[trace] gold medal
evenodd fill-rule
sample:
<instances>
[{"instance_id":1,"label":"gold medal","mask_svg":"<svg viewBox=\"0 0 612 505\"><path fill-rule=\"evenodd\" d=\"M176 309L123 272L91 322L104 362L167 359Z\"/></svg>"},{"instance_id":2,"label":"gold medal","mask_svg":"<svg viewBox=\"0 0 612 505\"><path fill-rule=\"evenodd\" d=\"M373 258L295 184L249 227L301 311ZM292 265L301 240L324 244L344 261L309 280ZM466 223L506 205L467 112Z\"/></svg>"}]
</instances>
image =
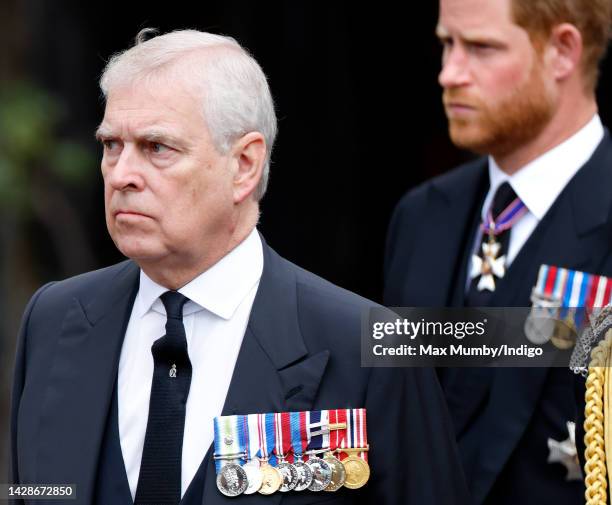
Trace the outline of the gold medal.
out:
<instances>
[{"instance_id":1,"label":"gold medal","mask_svg":"<svg viewBox=\"0 0 612 505\"><path fill-rule=\"evenodd\" d=\"M258 491L261 494L266 495L270 495L278 491L283 483L283 478L280 472L276 468L272 467L269 463L266 462L261 465L260 469L263 475L263 479L261 487Z\"/></svg>"},{"instance_id":2,"label":"gold medal","mask_svg":"<svg viewBox=\"0 0 612 505\"><path fill-rule=\"evenodd\" d=\"M555 328L552 336L551 337L551 341L556 348L560 350L569 350L575 345L577 337L577 330L574 321L573 314L571 313L563 320L557 320L555 323Z\"/></svg>"},{"instance_id":3,"label":"gold medal","mask_svg":"<svg viewBox=\"0 0 612 505\"><path fill-rule=\"evenodd\" d=\"M369 479L370 473L370 469L368 463L363 459L355 455L351 455L342 461L346 472L346 478L344 484L344 486L350 489L357 489L365 485Z\"/></svg>"},{"instance_id":4,"label":"gold medal","mask_svg":"<svg viewBox=\"0 0 612 505\"><path fill-rule=\"evenodd\" d=\"M365 485L369 479L370 475L370 468L366 460L356 454L369 451L369 446L364 447L350 448L338 448L335 452L348 454L347 458L341 461L345 469L346 474L345 479L344 486L350 489L357 489Z\"/></svg>"},{"instance_id":5,"label":"gold medal","mask_svg":"<svg viewBox=\"0 0 612 505\"><path fill-rule=\"evenodd\" d=\"M346 479L346 471L344 466L341 461L334 456L331 452L330 452L325 455L323 459L327 462L330 467L332 471L331 481L328 485L324 490L327 491L336 491L342 487Z\"/></svg>"}]
</instances>

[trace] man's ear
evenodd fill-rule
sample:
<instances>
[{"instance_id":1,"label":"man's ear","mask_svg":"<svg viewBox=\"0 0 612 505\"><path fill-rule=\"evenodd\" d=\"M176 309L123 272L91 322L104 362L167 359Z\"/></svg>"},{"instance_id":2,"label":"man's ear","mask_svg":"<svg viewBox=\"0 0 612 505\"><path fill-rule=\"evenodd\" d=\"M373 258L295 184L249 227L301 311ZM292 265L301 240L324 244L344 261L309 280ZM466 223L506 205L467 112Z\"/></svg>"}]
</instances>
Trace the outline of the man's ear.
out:
<instances>
[{"instance_id":1,"label":"man's ear","mask_svg":"<svg viewBox=\"0 0 612 505\"><path fill-rule=\"evenodd\" d=\"M267 150L265 139L261 133L257 132L249 132L238 140L232 148L232 162L234 166L233 188L234 202L236 204L240 203L254 193L262 176Z\"/></svg>"},{"instance_id":2,"label":"man's ear","mask_svg":"<svg viewBox=\"0 0 612 505\"><path fill-rule=\"evenodd\" d=\"M548 46L550 60L549 61L553 76L556 80L561 81L566 79L576 72L580 72L581 61L583 53L583 40L580 31L573 25L569 23L563 23L554 27L550 36Z\"/></svg>"}]
</instances>

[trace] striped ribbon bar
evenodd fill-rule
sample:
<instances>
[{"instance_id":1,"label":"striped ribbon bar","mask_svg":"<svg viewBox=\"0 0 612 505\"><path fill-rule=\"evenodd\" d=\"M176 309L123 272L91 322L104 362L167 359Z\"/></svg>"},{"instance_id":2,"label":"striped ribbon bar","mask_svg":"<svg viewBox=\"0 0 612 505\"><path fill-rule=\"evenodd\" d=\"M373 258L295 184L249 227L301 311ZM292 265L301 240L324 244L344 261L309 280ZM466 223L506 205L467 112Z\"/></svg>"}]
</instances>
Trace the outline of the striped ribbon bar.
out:
<instances>
[{"instance_id":1,"label":"striped ribbon bar","mask_svg":"<svg viewBox=\"0 0 612 505\"><path fill-rule=\"evenodd\" d=\"M214 445L215 467L218 473L226 461L235 460L243 464L243 455L246 448L244 438L245 424L245 420L244 416L221 416L214 419Z\"/></svg>"}]
</instances>

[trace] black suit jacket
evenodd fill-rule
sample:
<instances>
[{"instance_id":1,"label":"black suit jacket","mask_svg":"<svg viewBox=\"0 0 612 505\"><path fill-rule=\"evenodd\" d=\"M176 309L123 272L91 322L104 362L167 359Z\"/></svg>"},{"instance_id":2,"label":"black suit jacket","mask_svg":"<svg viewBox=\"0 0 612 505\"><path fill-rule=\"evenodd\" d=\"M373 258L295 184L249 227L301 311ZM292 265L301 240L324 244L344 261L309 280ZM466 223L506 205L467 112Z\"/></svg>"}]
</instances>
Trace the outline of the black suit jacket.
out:
<instances>
[{"instance_id":1,"label":"black suit jacket","mask_svg":"<svg viewBox=\"0 0 612 505\"><path fill-rule=\"evenodd\" d=\"M566 483L564 466L547 463L547 438L562 440L567 438L566 421L575 420L576 408L573 400L571 372L563 369L453 369L441 370L441 379L459 444L473 503L537 503L572 504L582 502L582 484L578 482ZM486 159L479 159L423 184L405 195L395 210L389 230L385 268L385 304L392 306L463 306L469 257L480 217L480 211L489 185ZM503 279L499 281L492 302L493 306L530 306L530 290L535 285L540 265L544 263L604 275L612 275L612 142L607 132L592 157L571 180L521 249Z\"/></svg>"},{"instance_id":2,"label":"black suit jacket","mask_svg":"<svg viewBox=\"0 0 612 505\"><path fill-rule=\"evenodd\" d=\"M442 393L432 370L370 369L360 367L361 312L374 304L337 287L281 258L264 243L264 269L224 406L223 415L353 407L367 407L371 481L361 490L342 489L335 494L310 492L246 496L236 499L243 504L371 503L392 504L465 504L465 486ZM114 266L43 287L34 295L25 312L18 347L12 403L12 483L77 483L78 500L68 503L85 505L91 502L103 432L116 376L121 345L138 286L138 266L130 260ZM203 504L208 505L235 502L217 491L212 458L207 470Z\"/></svg>"}]
</instances>

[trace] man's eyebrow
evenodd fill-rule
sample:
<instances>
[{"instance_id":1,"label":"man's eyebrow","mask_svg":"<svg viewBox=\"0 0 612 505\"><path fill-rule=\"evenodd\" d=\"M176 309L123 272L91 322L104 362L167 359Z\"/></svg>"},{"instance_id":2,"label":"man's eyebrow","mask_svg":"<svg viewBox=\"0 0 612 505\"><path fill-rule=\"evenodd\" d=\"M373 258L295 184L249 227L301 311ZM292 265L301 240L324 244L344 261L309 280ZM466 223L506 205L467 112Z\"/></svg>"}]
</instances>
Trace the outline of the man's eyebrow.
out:
<instances>
[{"instance_id":1,"label":"man's eyebrow","mask_svg":"<svg viewBox=\"0 0 612 505\"><path fill-rule=\"evenodd\" d=\"M95 134L95 138L99 141L113 136L113 134L112 130L105 125L101 124L96 130Z\"/></svg>"},{"instance_id":2,"label":"man's eyebrow","mask_svg":"<svg viewBox=\"0 0 612 505\"><path fill-rule=\"evenodd\" d=\"M158 142L162 143L166 142L173 143L181 143L180 138L172 133L165 130L153 129L149 130L146 130L137 134L136 137L142 140L149 142Z\"/></svg>"},{"instance_id":3,"label":"man's eyebrow","mask_svg":"<svg viewBox=\"0 0 612 505\"><path fill-rule=\"evenodd\" d=\"M483 43L498 47L504 47L505 43L493 35L487 33L471 30L473 31L465 31L457 35L457 36L462 42L470 44ZM449 39L452 35L447 29L440 25L436 26L436 35L440 40L445 41Z\"/></svg>"},{"instance_id":4,"label":"man's eyebrow","mask_svg":"<svg viewBox=\"0 0 612 505\"><path fill-rule=\"evenodd\" d=\"M180 137L164 129L152 128L154 129L146 129L135 134L135 136L138 141L166 143L170 143L176 145L183 144ZM117 134L112 129L105 125L100 125L97 129L95 135L96 139L99 141L115 137Z\"/></svg>"},{"instance_id":5,"label":"man's eyebrow","mask_svg":"<svg viewBox=\"0 0 612 505\"><path fill-rule=\"evenodd\" d=\"M435 33L437 37L441 39L443 38L447 38L449 37L449 33L448 32L443 26L439 25L437 25L436 28Z\"/></svg>"}]
</instances>

